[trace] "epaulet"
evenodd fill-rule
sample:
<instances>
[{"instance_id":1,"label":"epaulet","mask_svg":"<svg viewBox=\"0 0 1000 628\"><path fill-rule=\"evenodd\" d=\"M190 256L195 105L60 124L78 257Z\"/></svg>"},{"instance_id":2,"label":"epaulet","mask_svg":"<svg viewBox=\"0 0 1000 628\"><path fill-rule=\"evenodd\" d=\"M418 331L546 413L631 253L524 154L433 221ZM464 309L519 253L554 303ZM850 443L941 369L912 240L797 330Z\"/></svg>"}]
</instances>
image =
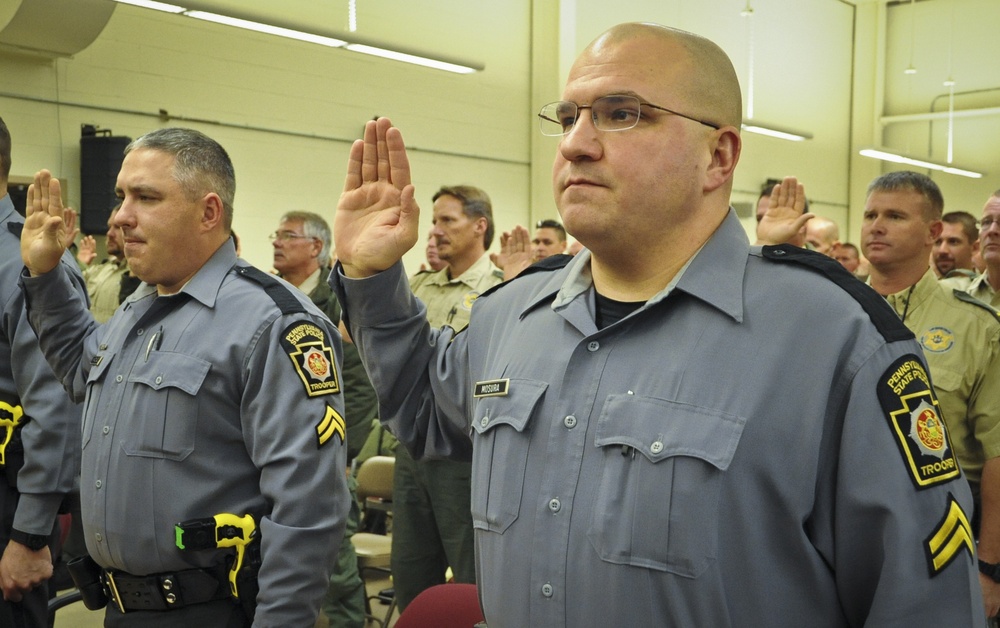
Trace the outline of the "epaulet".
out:
<instances>
[{"instance_id":1,"label":"epaulet","mask_svg":"<svg viewBox=\"0 0 1000 628\"><path fill-rule=\"evenodd\" d=\"M992 314L994 318L1000 322L1000 313L990 305L976 298L961 290L953 289L953 293L956 298L960 300L982 308Z\"/></svg>"},{"instance_id":2,"label":"epaulet","mask_svg":"<svg viewBox=\"0 0 1000 628\"><path fill-rule=\"evenodd\" d=\"M20 222L12 221L7 223L7 227L10 232L18 238L20 239L24 224Z\"/></svg>"},{"instance_id":3,"label":"epaulet","mask_svg":"<svg viewBox=\"0 0 1000 628\"><path fill-rule=\"evenodd\" d=\"M243 266L237 265L232 268L237 275L250 280L261 286L279 309L283 315L298 313L302 313L306 311L303 305L292 293L288 288L271 275L253 266Z\"/></svg>"},{"instance_id":4,"label":"epaulet","mask_svg":"<svg viewBox=\"0 0 1000 628\"><path fill-rule=\"evenodd\" d=\"M795 263L824 276L843 289L860 304L882 337L888 342L914 338L913 334L900 320L898 316L880 295L841 266L839 262L823 254L786 244L772 246L762 246L763 258L775 262Z\"/></svg>"},{"instance_id":5,"label":"epaulet","mask_svg":"<svg viewBox=\"0 0 1000 628\"><path fill-rule=\"evenodd\" d=\"M557 254L545 258L529 266L513 278L496 285L492 287L480 295L480 297L486 296L518 279L530 274L541 272L549 272L561 269L567 265L573 258L573 256L562 254Z\"/></svg>"}]
</instances>

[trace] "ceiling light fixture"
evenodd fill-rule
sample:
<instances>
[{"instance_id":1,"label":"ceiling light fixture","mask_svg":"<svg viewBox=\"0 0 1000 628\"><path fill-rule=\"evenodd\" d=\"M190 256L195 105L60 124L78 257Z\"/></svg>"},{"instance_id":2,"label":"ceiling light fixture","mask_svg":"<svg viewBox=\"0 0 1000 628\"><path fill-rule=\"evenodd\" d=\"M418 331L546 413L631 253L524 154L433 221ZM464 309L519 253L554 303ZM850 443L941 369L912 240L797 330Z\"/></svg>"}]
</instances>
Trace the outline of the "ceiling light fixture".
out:
<instances>
[{"instance_id":1,"label":"ceiling light fixture","mask_svg":"<svg viewBox=\"0 0 1000 628\"><path fill-rule=\"evenodd\" d=\"M759 122L755 121L746 121L741 126L742 130L749 132L785 140L794 141L802 141L814 138L811 133L778 128L771 125L766 126Z\"/></svg>"},{"instance_id":2,"label":"ceiling light fixture","mask_svg":"<svg viewBox=\"0 0 1000 628\"><path fill-rule=\"evenodd\" d=\"M934 170L956 175L972 178L983 178L982 173L956 167L949 164L943 164L921 159L913 158L883 149L866 148L859 152L863 156L906 165Z\"/></svg>"},{"instance_id":3,"label":"ceiling light fixture","mask_svg":"<svg viewBox=\"0 0 1000 628\"><path fill-rule=\"evenodd\" d=\"M149 0L113 0L116 2L151 9L258 32L336 48L343 48L347 50L455 73L468 74L483 70L484 66L479 63L429 56L412 51L395 50L373 44L352 36L348 39L317 33L312 33L237 17ZM185 2L189 7L192 2Z\"/></svg>"},{"instance_id":4,"label":"ceiling light fixture","mask_svg":"<svg viewBox=\"0 0 1000 628\"><path fill-rule=\"evenodd\" d=\"M745 8L740 12L741 17L746 18L747 38L747 91L745 120L741 126L743 131L791 141L803 141L807 139L812 139L813 135L809 133L780 128L754 120L755 106L755 40L754 11L751 0L747 0Z\"/></svg>"}]
</instances>

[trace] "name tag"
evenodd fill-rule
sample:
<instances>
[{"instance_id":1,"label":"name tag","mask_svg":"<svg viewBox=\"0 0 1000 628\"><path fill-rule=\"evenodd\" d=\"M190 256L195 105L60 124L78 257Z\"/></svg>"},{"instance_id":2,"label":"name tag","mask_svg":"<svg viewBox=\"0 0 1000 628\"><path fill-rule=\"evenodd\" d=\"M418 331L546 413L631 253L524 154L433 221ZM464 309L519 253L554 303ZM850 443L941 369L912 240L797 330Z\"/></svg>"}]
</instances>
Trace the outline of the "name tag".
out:
<instances>
[{"instance_id":1,"label":"name tag","mask_svg":"<svg viewBox=\"0 0 1000 628\"><path fill-rule=\"evenodd\" d=\"M509 387L509 379L502 379L498 380L490 380L476 383L474 389L474 398L478 398L496 396L507 396Z\"/></svg>"}]
</instances>

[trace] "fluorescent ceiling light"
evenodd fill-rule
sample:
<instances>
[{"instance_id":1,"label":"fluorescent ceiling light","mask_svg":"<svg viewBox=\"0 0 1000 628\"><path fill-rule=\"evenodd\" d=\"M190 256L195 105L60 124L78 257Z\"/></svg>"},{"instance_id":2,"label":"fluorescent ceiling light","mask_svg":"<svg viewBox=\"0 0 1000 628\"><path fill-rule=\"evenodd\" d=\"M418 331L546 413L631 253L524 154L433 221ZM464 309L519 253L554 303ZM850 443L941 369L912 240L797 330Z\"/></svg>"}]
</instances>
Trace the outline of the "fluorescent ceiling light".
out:
<instances>
[{"instance_id":1,"label":"fluorescent ceiling light","mask_svg":"<svg viewBox=\"0 0 1000 628\"><path fill-rule=\"evenodd\" d=\"M170 13L181 13L186 10L185 7L154 1L156 0L116 0L117 2Z\"/></svg>"},{"instance_id":2,"label":"fluorescent ceiling light","mask_svg":"<svg viewBox=\"0 0 1000 628\"><path fill-rule=\"evenodd\" d=\"M322 45L337 48L345 46L347 42L343 40L313 34L295 30L232 17L208 12L191 10L184 10L183 15L194 18L244 29Z\"/></svg>"},{"instance_id":3,"label":"fluorescent ceiling light","mask_svg":"<svg viewBox=\"0 0 1000 628\"><path fill-rule=\"evenodd\" d=\"M769 125L765 126L751 121L741 124L742 130L749 132L792 141L802 141L813 138L812 134L807 132L803 132L786 129L780 129Z\"/></svg>"},{"instance_id":4,"label":"fluorescent ceiling light","mask_svg":"<svg viewBox=\"0 0 1000 628\"><path fill-rule=\"evenodd\" d=\"M117 2L186 16L211 22L336 48L345 48L352 51L388 59L456 73L467 74L482 70L484 66L480 64L435 58L409 52L389 49L361 42L360 38L351 37L353 41L298 30L210 12L190 9L186 7L148 0L113 0Z\"/></svg>"},{"instance_id":5,"label":"fluorescent ceiling light","mask_svg":"<svg viewBox=\"0 0 1000 628\"><path fill-rule=\"evenodd\" d=\"M456 73L467 74L476 72L476 68L472 67L424 57L363 44L348 43L345 48L351 51L423 66Z\"/></svg>"},{"instance_id":6,"label":"fluorescent ceiling light","mask_svg":"<svg viewBox=\"0 0 1000 628\"><path fill-rule=\"evenodd\" d=\"M920 159L916 159L881 149L862 149L859 153L863 156L916 167L929 169L971 178L982 178L984 174L977 172L955 167L948 164L942 164Z\"/></svg>"}]
</instances>

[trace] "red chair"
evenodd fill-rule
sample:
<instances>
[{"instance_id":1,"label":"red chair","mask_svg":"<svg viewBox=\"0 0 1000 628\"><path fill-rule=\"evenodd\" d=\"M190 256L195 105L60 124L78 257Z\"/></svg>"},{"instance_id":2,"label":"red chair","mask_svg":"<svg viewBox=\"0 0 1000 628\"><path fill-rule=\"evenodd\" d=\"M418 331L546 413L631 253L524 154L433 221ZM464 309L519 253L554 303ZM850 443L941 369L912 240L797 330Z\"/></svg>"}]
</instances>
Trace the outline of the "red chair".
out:
<instances>
[{"instance_id":1,"label":"red chair","mask_svg":"<svg viewBox=\"0 0 1000 628\"><path fill-rule=\"evenodd\" d=\"M449 583L434 586L421 592L405 609L395 624L393 628L473 628L477 623L485 621L479 602L476 585L472 584Z\"/></svg>"}]
</instances>

